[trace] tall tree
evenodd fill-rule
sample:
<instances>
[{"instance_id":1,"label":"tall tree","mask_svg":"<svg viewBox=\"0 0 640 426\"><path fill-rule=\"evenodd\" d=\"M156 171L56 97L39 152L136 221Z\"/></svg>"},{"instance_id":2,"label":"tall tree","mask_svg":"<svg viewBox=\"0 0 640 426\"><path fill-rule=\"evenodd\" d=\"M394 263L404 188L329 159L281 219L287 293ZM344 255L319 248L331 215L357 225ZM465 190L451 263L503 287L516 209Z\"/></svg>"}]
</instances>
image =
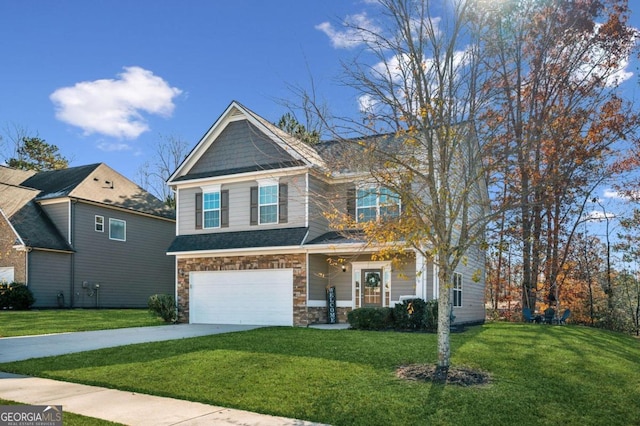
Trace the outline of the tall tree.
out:
<instances>
[{"instance_id":1,"label":"tall tree","mask_svg":"<svg viewBox=\"0 0 640 426\"><path fill-rule=\"evenodd\" d=\"M138 170L138 184L146 190L165 202L170 207L175 208L175 199L173 194L166 182L170 176L178 167L188 154L188 144L183 140L176 136L170 135L168 136L160 136L153 148L153 154L150 159L141 165Z\"/></svg>"},{"instance_id":2,"label":"tall tree","mask_svg":"<svg viewBox=\"0 0 640 426\"><path fill-rule=\"evenodd\" d=\"M320 133L316 130L310 130L306 128L306 126L300 123L292 113L285 113L280 119L277 124L278 127L293 136L301 140L309 145L313 145L319 142L320 138Z\"/></svg>"},{"instance_id":3,"label":"tall tree","mask_svg":"<svg viewBox=\"0 0 640 426\"><path fill-rule=\"evenodd\" d=\"M24 136L19 140L16 152L16 156L8 159L7 164L11 167L26 170L44 171L64 169L68 167L68 160L59 153L59 149L56 145L48 144L45 140L38 137L28 137Z\"/></svg>"},{"instance_id":4,"label":"tall tree","mask_svg":"<svg viewBox=\"0 0 640 426\"><path fill-rule=\"evenodd\" d=\"M623 162L615 149L620 140L631 139L640 121L633 109L619 97L617 89L623 66L636 47L637 32L628 25L629 12L626 0L513 0L494 4L490 22L491 30L484 32L485 57L493 78L486 87L497 96L483 116L486 134L496 142L510 147L513 167L504 177L509 189L508 202L516 201L519 205L517 212L511 219L522 247L523 275L522 305L535 309L539 280L544 276L546 296L551 301L556 293L557 279L567 258L573 236L596 186L621 170Z\"/></svg>"},{"instance_id":5,"label":"tall tree","mask_svg":"<svg viewBox=\"0 0 640 426\"><path fill-rule=\"evenodd\" d=\"M455 268L469 256L483 256L472 249L483 242L485 225L490 218L489 200L486 196L486 165L482 160L486 147L480 144L475 136L474 122L479 105L483 100L480 92L482 75L477 29L474 21L478 16L471 0L440 1L422 0L380 0L380 23L374 29L351 25L352 34L359 34L366 47L364 54L344 65L345 82L359 92L363 118L342 124L359 137L338 140L349 152L333 163L337 171L356 168L390 191L385 197L387 217L375 222L359 223L336 208L329 218L337 229L360 227L371 245L401 252L409 247L425 257L434 259L438 266L438 379L445 379L450 363L450 331L452 307L452 286ZM397 199L401 200L402 215L390 213L397 204Z\"/></svg>"}]
</instances>

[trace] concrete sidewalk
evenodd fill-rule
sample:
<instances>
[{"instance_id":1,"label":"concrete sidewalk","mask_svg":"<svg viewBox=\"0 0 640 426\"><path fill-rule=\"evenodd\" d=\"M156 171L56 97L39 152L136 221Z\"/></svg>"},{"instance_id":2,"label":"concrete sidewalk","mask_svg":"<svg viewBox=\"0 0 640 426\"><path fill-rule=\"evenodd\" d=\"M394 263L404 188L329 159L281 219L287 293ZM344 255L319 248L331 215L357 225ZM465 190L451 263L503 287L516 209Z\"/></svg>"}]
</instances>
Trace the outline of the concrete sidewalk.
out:
<instances>
[{"instance_id":1,"label":"concrete sidewalk","mask_svg":"<svg viewBox=\"0 0 640 426\"><path fill-rule=\"evenodd\" d=\"M176 425L184 426L201 425L224 426L228 425L283 426L311 426L320 424L293 419L272 416L174 399L51 380L4 373L0 373L0 398L31 405L63 405L63 418L65 411L128 425L153 426Z\"/></svg>"}]
</instances>

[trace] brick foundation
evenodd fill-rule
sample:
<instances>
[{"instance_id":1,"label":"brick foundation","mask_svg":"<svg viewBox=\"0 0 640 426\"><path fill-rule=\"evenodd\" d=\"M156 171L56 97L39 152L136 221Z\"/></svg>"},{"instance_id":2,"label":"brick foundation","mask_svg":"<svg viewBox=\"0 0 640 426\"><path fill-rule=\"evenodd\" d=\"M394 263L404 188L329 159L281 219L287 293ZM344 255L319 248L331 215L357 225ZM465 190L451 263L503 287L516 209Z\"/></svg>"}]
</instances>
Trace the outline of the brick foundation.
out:
<instances>
[{"instance_id":1,"label":"brick foundation","mask_svg":"<svg viewBox=\"0 0 640 426\"><path fill-rule=\"evenodd\" d=\"M178 322L188 322L189 314L189 272L210 271L239 270L268 269L293 269L293 324L297 326L305 326L310 324L309 312L306 305L307 295L307 271L306 258L304 254L285 254L281 255L266 255L223 257L189 258L178 259L178 271L177 294Z\"/></svg>"}]
</instances>

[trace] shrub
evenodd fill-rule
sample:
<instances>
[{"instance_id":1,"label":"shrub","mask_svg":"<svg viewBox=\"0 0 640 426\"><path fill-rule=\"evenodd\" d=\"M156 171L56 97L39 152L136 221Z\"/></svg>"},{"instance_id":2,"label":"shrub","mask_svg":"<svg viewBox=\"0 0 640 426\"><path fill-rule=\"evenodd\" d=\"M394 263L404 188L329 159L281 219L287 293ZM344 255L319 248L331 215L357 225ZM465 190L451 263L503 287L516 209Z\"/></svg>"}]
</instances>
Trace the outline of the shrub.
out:
<instances>
[{"instance_id":1,"label":"shrub","mask_svg":"<svg viewBox=\"0 0 640 426\"><path fill-rule=\"evenodd\" d=\"M433 300L425 301L419 298L414 299L409 299L400 304L396 304L393 310L393 327L398 330L417 331L437 331L438 313L438 300Z\"/></svg>"},{"instance_id":2,"label":"shrub","mask_svg":"<svg viewBox=\"0 0 640 426\"><path fill-rule=\"evenodd\" d=\"M438 323L438 300L428 300L425 305L425 314L423 318L423 327L426 331L435 332L437 331Z\"/></svg>"},{"instance_id":3,"label":"shrub","mask_svg":"<svg viewBox=\"0 0 640 426\"><path fill-rule=\"evenodd\" d=\"M15 282L8 284L0 284L0 308L2 309L29 310L36 300L31 291L25 284Z\"/></svg>"},{"instance_id":4,"label":"shrub","mask_svg":"<svg viewBox=\"0 0 640 426\"><path fill-rule=\"evenodd\" d=\"M162 318L166 322L175 322L177 318L176 305L175 301L173 296L168 294L155 294L149 297L148 304L149 311L154 315Z\"/></svg>"},{"instance_id":5,"label":"shrub","mask_svg":"<svg viewBox=\"0 0 640 426\"><path fill-rule=\"evenodd\" d=\"M353 310L348 313L348 321L352 329L367 330L383 330L391 327L391 308L368 307L364 307Z\"/></svg>"},{"instance_id":6,"label":"shrub","mask_svg":"<svg viewBox=\"0 0 640 426\"><path fill-rule=\"evenodd\" d=\"M426 307L427 303L421 299L418 298L405 300L400 304L396 304L393 310L393 323L395 329L402 330L410 330L415 331L423 329L423 326L426 313Z\"/></svg>"}]
</instances>

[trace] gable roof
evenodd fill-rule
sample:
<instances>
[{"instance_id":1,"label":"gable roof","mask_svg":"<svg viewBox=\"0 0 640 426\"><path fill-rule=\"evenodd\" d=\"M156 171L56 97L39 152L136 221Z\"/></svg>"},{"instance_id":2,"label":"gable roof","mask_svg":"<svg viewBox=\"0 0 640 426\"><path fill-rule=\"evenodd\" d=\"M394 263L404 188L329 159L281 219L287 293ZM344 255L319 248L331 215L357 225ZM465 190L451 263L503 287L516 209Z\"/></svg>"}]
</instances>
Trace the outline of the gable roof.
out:
<instances>
[{"instance_id":1,"label":"gable roof","mask_svg":"<svg viewBox=\"0 0 640 426\"><path fill-rule=\"evenodd\" d=\"M70 246L35 199L39 191L14 185L0 183L0 209L18 235L19 239L27 246L37 248L73 252Z\"/></svg>"},{"instance_id":2,"label":"gable roof","mask_svg":"<svg viewBox=\"0 0 640 426\"><path fill-rule=\"evenodd\" d=\"M278 147L289 155L291 159L287 161L279 161L272 164L258 164L251 168L242 168L248 171L255 171L289 167L303 166L325 168L325 162L314 148L285 132L236 101L232 101L231 103L200 140L192 150L169 178L168 183L178 182L184 180L216 176L215 174L189 173L199 160L209 149L220 135L230 123L240 120L245 120ZM231 168L217 175L226 175L237 169Z\"/></svg>"},{"instance_id":3,"label":"gable roof","mask_svg":"<svg viewBox=\"0 0 640 426\"><path fill-rule=\"evenodd\" d=\"M119 208L171 220L175 219L175 212L158 199L103 163L88 165L59 170L36 172L26 171L0 166L0 209L25 245L36 248L65 251L73 251L70 245L53 223L40 204L44 201L68 198Z\"/></svg>"},{"instance_id":4,"label":"gable roof","mask_svg":"<svg viewBox=\"0 0 640 426\"><path fill-rule=\"evenodd\" d=\"M133 211L170 219L175 219L175 212L166 206L163 202L111 168L102 162L88 165L58 170L46 171L25 175L23 171L9 168L0 171L0 182L11 182L22 187L38 190L36 200L40 201L68 197L122 208Z\"/></svg>"}]
</instances>

